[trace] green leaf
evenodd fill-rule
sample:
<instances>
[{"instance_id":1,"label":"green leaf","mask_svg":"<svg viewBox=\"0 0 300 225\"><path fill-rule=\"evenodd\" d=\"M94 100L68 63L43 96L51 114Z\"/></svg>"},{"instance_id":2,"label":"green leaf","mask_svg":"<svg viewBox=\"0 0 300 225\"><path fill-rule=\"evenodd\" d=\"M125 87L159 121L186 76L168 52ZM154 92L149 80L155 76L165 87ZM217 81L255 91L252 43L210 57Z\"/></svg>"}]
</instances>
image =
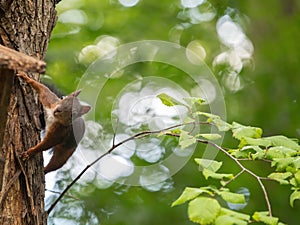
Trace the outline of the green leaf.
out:
<instances>
[{"instance_id":1,"label":"green leaf","mask_svg":"<svg viewBox=\"0 0 300 225\"><path fill-rule=\"evenodd\" d=\"M277 147L272 147L267 150L269 151L266 151L266 155L267 159L280 158L288 157L297 154L297 151L290 148L289 148L282 146L275 146Z\"/></svg>"},{"instance_id":2,"label":"green leaf","mask_svg":"<svg viewBox=\"0 0 300 225\"><path fill-rule=\"evenodd\" d=\"M230 130L232 126L226 122L224 121L217 115L212 114L204 112L197 112L195 113L194 114L194 115L198 115L207 117L208 118L207 121L208 122L212 123L217 127L219 131L226 131Z\"/></svg>"},{"instance_id":3,"label":"green leaf","mask_svg":"<svg viewBox=\"0 0 300 225\"><path fill-rule=\"evenodd\" d=\"M204 138L208 140L216 140L221 138L222 136L218 134L213 134L207 133L209 134L200 134L196 135L196 137L200 137L199 136Z\"/></svg>"},{"instance_id":4,"label":"green leaf","mask_svg":"<svg viewBox=\"0 0 300 225\"><path fill-rule=\"evenodd\" d=\"M193 199L197 197L201 194L206 193L211 195L213 194L209 191L204 189L197 188L193 188L187 187L185 189L179 198L173 202L171 206L173 207L174 206L182 204Z\"/></svg>"},{"instance_id":5,"label":"green leaf","mask_svg":"<svg viewBox=\"0 0 300 225\"><path fill-rule=\"evenodd\" d=\"M295 199L296 200L300 200L300 191L298 190L294 191L290 196L290 204L293 208L294 204Z\"/></svg>"},{"instance_id":6,"label":"green leaf","mask_svg":"<svg viewBox=\"0 0 300 225\"><path fill-rule=\"evenodd\" d=\"M214 118L216 119L212 119L214 120L212 121L218 129L220 131L227 131L231 129L232 127L230 124L224 121L219 118Z\"/></svg>"},{"instance_id":7,"label":"green leaf","mask_svg":"<svg viewBox=\"0 0 300 225\"><path fill-rule=\"evenodd\" d=\"M295 187L298 187L298 183L295 178L291 178L290 180L290 184Z\"/></svg>"},{"instance_id":8,"label":"green leaf","mask_svg":"<svg viewBox=\"0 0 300 225\"><path fill-rule=\"evenodd\" d=\"M272 145L271 141L263 138L253 138L247 137L243 137L242 136L241 141L239 145L240 148L244 147L245 145L260 146L267 147Z\"/></svg>"},{"instance_id":9,"label":"green leaf","mask_svg":"<svg viewBox=\"0 0 300 225\"><path fill-rule=\"evenodd\" d=\"M198 112L200 111L196 112L195 111L194 115L198 115L207 117L211 121L214 119L220 119L220 116L205 112Z\"/></svg>"},{"instance_id":10,"label":"green leaf","mask_svg":"<svg viewBox=\"0 0 300 225\"><path fill-rule=\"evenodd\" d=\"M156 96L161 100L161 101L163 104L170 107L171 106L179 105L183 105L184 104L180 102L168 95L164 93L162 93Z\"/></svg>"},{"instance_id":11,"label":"green leaf","mask_svg":"<svg viewBox=\"0 0 300 225\"><path fill-rule=\"evenodd\" d=\"M298 171L294 174L294 177L297 183L300 184L300 170L296 170Z\"/></svg>"},{"instance_id":12,"label":"green leaf","mask_svg":"<svg viewBox=\"0 0 300 225\"><path fill-rule=\"evenodd\" d=\"M189 104L187 105L193 106L195 104L204 105L202 104L206 102L204 99L195 97L189 97L187 98L183 98L183 100L184 100Z\"/></svg>"},{"instance_id":13,"label":"green leaf","mask_svg":"<svg viewBox=\"0 0 300 225\"><path fill-rule=\"evenodd\" d=\"M222 165L222 162L220 162L212 160L207 159L195 158L195 162L200 166L198 167L202 170L205 169L215 172L219 170Z\"/></svg>"},{"instance_id":14,"label":"green leaf","mask_svg":"<svg viewBox=\"0 0 300 225\"><path fill-rule=\"evenodd\" d=\"M244 204L245 202L245 196L242 194L234 193L226 191L221 191L218 193L222 198L222 199L226 201L226 202L238 204Z\"/></svg>"},{"instance_id":15,"label":"green leaf","mask_svg":"<svg viewBox=\"0 0 300 225\"><path fill-rule=\"evenodd\" d=\"M247 225L248 223L247 221L240 219L227 215L223 215L218 217L217 218L214 224L217 225Z\"/></svg>"},{"instance_id":16,"label":"green leaf","mask_svg":"<svg viewBox=\"0 0 300 225\"><path fill-rule=\"evenodd\" d=\"M242 151L239 149L231 149L227 151L233 156L237 158L249 158L249 152L247 151Z\"/></svg>"},{"instance_id":17,"label":"green leaf","mask_svg":"<svg viewBox=\"0 0 300 225\"><path fill-rule=\"evenodd\" d=\"M300 157L298 156L299 157L294 157L293 164L295 167L295 168L299 169L300 167Z\"/></svg>"},{"instance_id":18,"label":"green leaf","mask_svg":"<svg viewBox=\"0 0 300 225\"><path fill-rule=\"evenodd\" d=\"M188 207L188 211L189 219L193 222L198 223L202 225L212 224L214 222L218 215L220 211L221 207L218 202L217 200L211 198L205 197L198 197L190 202Z\"/></svg>"},{"instance_id":19,"label":"green leaf","mask_svg":"<svg viewBox=\"0 0 300 225\"><path fill-rule=\"evenodd\" d=\"M218 180L226 178L227 179L231 179L235 176L232 174L216 173L212 171L207 169L203 169L202 173L203 173L204 176L207 180L210 177L216 179L220 179Z\"/></svg>"},{"instance_id":20,"label":"green leaf","mask_svg":"<svg viewBox=\"0 0 300 225\"><path fill-rule=\"evenodd\" d=\"M271 141L273 147L274 146L281 146L292 149L299 151L300 149L300 145L299 147L298 143L291 139L284 136L279 135L277 136L266 137L265 139Z\"/></svg>"},{"instance_id":21,"label":"green leaf","mask_svg":"<svg viewBox=\"0 0 300 225\"><path fill-rule=\"evenodd\" d=\"M173 134L180 134L182 130L180 129L172 129L170 132Z\"/></svg>"},{"instance_id":22,"label":"green leaf","mask_svg":"<svg viewBox=\"0 0 300 225\"><path fill-rule=\"evenodd\" d=\"M278 171L282 171L286 170L289 166L293 165L294 158L292 157L288 157L290 158L277 158L273 159L272 164L271 162L271 166L276 166L276 170Z\"/></svg>"},{"instance_id":23,"label":"green leaf","mask_svg":"<svg viewBox=\"0 0 300 225\"><path fill-rule=\"evenodd\" d=\"M233 137L239 140L246 137L253 138L260 138L262 134L262 129L257 127L246 126L239 124L233 121L232 126Z\"/></svg>"},{"instance_id":24,"label":"green leaf","mask_svg":"<svg viewBox=\"0 0 300 225\"><path fill-rule=\"evenodd\" d=\"M264 158L265 154L265 151L261 148L259 146L255 146L251 145L249 146L245 146L240 149L231 149L228 151L229 153L237 158L250 158L252 157L253 159L260 158ZM255 152L257 153L254 153Z\"/></svg>"},{"instance_id":25,"label":"green leaf","mask_svg":"<svg viewBox=\"0 0 300 225\"><path fill-rule=\"evenodd\" d=\"M196 143L197 139L194 136L190 135L189 134L187 131L183 131L183 129L180 134L179 140L179 144L181 147L181 149L184 149L195 143Z\"/></svg>"},{"instance_id":26,"label":"green leaf","mask_svg":"<svg viewBox=\"0 0 300 225\"><path fill-rule=\"evenodd\" d=\"M273 179L277 181L281 184L289 184L289 183L286 179L292 175L292 173L291 172L279 173L275 173L277 172L273 173L272 173L268 175L268 177Z\"/></svg>"},{"instance_id":27,"label":"green leaf","mask_svg":"<svg viewBox=\"0 0 300 225\"><path fill-rule=\"evenodd\" d=\"M259 147L255 150L257 150L255 154L251 154L252 159L255 159L253 160L258 159L264 159L265 158L265 154L266 150L261 149L258 145L257 147Z\"/></svg>"},{"instance_id":28,"label":"green leaf","mask_svg":"<svg viewBox=\"0 0 300 225\"><path fill-rule=\"evenodd\" d=\"M244 220L246 221L250 220L250 216L246 214L238 212L225 208L221 208L221 214L228 215L229 215L238 219Z\"/></svg>"},{"instance_id":29,"label":"green leaf","mask_svg":"<svg viewBox=\"0 0 300 225\"><path fill-rule=\"evenodd\" d=\"M269 212L255 212L252 217L255 221L260 222L262 222L268 225L277 225L278 223L278 218L274 217L270 217L268 213Z\"/></svg>"},{"instance_id":30,"label":"green leaf","mask_svg":"<svg viewBox=\"0 0 300 225\"><path fill-rule=\"evenodd\" d=\"M205 178L207 179L210 177L214 178L215 179L221 179L225 178L229 179L233 178L233 174L226 174L216 173L220 168L222 166L222 162L220 162L212 160L207 159L195 158L196 163L199 165L199 170L201 170Z\"/></svg>"}]
</instances>

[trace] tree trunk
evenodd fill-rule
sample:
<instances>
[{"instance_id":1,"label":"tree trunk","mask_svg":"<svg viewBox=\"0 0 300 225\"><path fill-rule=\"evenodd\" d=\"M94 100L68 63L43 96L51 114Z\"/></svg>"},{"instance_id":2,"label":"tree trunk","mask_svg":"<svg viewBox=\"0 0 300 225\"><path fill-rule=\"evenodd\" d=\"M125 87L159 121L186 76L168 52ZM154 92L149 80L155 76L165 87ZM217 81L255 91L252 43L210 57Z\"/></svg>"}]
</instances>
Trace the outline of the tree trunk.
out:
<instances>
[{"instance_id":1,"label":"tree trunk","mask_svg":"<svg viewBox=\"0 0 300 225\"><path fill-rule=\"evenodd\" d=\"M42 225L47 223L47 216L44 207L44 178L42 154L39 154L25 163L20 160L18 156L24 151L30 147L34 146L39 140L40 123L39 118L41 110L37 95L29 86L18 80L15 76L16 71L0 67L0 102L1 109L0 120L0 144L2 144L0 151L0 224L6 225L7 224L31 224ZM55 24L56 19L55 0L20 1L16 0L7 0L5 1L0 1L0 44L1 44L38 59L44 59L51 32ZM29 73L28 75L37 79L39 73Z\"/></svg>"}]
</instances>

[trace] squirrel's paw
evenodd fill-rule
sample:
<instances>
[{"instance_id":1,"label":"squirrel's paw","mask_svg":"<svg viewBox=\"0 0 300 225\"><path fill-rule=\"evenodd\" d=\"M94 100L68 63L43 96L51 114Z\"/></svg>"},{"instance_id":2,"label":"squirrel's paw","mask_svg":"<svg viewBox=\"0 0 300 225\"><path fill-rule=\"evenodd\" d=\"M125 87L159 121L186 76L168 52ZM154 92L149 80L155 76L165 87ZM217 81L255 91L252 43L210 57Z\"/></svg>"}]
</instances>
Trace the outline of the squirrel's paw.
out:
<instances>
[{"instance_id":1,"label":"squirrel's paw","mask_svg":"<svg viewBox=\"0 0 300 225\"><path fill-rule=\"evenodd\" d=\"M29 158L29 155L27 151L25 152L23 152L21 156L21 158L24 162L25 161Z\"/></svg>"},{"instance_id":2,"label":"squirrel's paw","mask_svg":"<svg viewBox=\"0 0 300 225\"><path fill-rule=\"evenodd\" d=\"M19 71L16 75L18 77L24 78L25 79L29 77L23 72Z\"/></svg>"}]
</instances>

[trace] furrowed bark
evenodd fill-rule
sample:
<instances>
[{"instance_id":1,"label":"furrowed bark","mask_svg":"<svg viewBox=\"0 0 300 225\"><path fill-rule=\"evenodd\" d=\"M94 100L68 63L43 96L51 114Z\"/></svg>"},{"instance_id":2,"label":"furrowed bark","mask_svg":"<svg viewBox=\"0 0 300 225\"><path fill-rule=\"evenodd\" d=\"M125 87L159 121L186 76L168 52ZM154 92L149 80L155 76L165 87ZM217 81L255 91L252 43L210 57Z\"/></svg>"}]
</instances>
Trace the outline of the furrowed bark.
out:
<instances>
[{"instance_id":1,"label":"furrowed bark","mask_svg":"<svg viewBox=\"0 0 300 225\"><path fill-rule=\"evenodd\" d=\"M28 148L36 144L39 140L39 132L40 124L39 117L41 112L41 108L36 93L28 86L18 80L15 76L17 70L22 70L35 79L39 79L39 74L34 72L44 72L44 64L36 59L42 60L44 59L51 33L56 21L55 1L46 0L30 1L25 1L12 0L8 1L0 1L0 44L27 55L11 53L14 57L10 58L9 51L2 52L3 48L0 48L0 100L1 111L0 116L1 121L0 130L0 142L1 146L0 153L0 224L38 224L40 225L47 224L47 215L44 208L44 178L42 154L37 155L24 164L18 157L24 151ZM34 59L26 56L32 56Z\"/></svg>"}]
</instances>

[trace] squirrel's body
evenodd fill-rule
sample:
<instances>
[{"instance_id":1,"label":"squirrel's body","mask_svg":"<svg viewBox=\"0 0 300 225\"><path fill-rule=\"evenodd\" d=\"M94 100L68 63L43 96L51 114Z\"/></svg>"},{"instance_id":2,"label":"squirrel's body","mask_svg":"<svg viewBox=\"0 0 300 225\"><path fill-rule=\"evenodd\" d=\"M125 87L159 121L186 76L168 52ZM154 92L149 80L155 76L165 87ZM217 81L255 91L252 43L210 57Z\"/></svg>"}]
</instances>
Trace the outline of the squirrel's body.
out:
<instances>
[{"instance_id":1,"label":"squirrel's body","mask_svg":"<svg viewBox=\"0 0 300 225\"><path fill-rule=\"evenodd\" d=\"M46 173L53 171L63 166L68 159L73 153L77 147L78 143L82 138L84 134L85 128L84 120L80 117L90 111L90 106L81 105L77 97L81 91L77 91L67 96L62 99L58 98L55 94L42 84L30 78L23 73L19 72L18 76L23 78L28 83L39 93L40 99L44 109L46 126L46 130L45 135L41 142L30 148L22 154L22 158L26 159L39 152L53 148L53 155L48 164L44 169Z\"/></svg>"}]
</instances>

